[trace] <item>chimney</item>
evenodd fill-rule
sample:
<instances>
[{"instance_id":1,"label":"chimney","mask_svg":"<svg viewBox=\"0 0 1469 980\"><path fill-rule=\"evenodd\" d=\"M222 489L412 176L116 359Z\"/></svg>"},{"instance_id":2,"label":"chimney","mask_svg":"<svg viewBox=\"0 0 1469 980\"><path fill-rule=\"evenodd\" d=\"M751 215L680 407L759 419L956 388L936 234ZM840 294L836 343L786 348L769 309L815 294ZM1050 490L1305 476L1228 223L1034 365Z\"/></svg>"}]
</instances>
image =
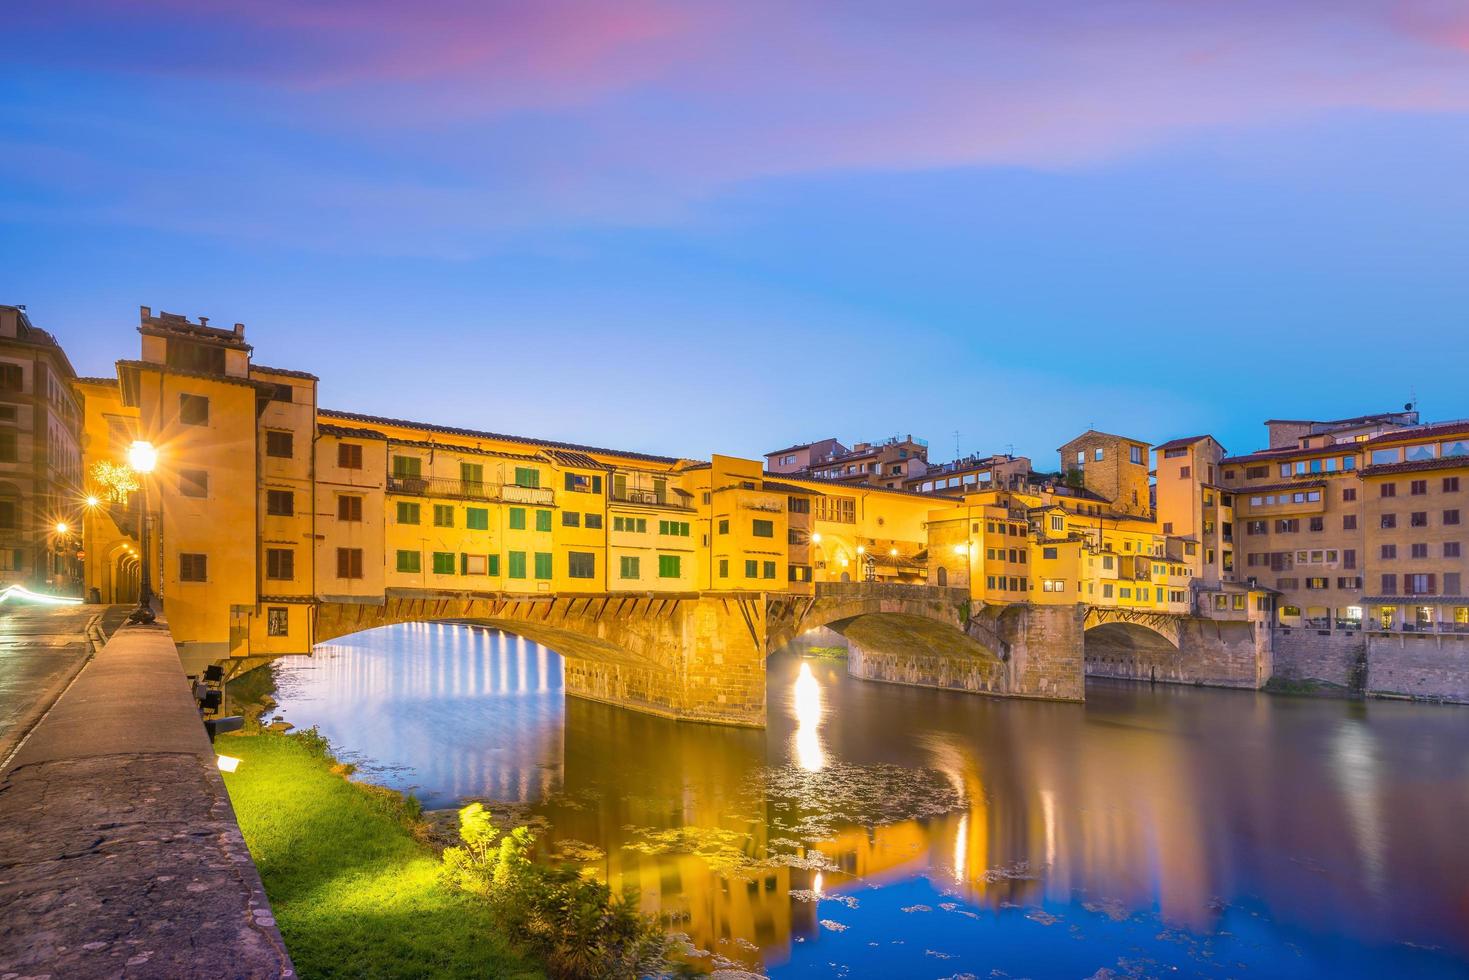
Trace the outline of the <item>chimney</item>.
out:
<instances>
[{"instance_id":1,"label":"chimney","mask_svg":"<svg viewBox=\"0 0 1469 980\"><path fill-rule=\"evenodd\" d=\"M233 325L233 332L236 338L243 338L244 334L244 324L238 322Z\"/></svg>"},{"instance_id":2,"label":"chimney","mask_svg":"<svg viewBox=\"0 0 1469 980\"><path fill-rule=\"evenodd\" d=\"M140 306L140 317L143 321L151 318L152 314L151 308L148 306Z\"/></svg>"},{"instance_id":3,"label":"chimney","mask_svg":"<svg viewBox=\"0 0 1469 980\"><path fill-rule=\"evenodd\" d=\"M206 326L207 328L209 318L206 316L199 316L199 322L201 326Z\"/></svg>"}]
</instances>

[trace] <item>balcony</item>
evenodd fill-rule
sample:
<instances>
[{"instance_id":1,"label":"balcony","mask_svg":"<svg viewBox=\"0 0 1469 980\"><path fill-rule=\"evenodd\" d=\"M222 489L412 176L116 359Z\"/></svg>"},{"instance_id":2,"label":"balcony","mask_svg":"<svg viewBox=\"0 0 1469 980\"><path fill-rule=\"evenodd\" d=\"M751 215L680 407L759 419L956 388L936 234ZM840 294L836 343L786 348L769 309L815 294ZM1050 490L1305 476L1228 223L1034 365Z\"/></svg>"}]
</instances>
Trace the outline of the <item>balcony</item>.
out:
<instances>
[{"instance_id":1,"label":"balcony","mask_svg":"<svg viewBox=\"0 0 1469 980\"><path fill-rule=\"evenodd\" d=\"M496 501L546 506L554 505L554 493L550 488L526 487L510 484L493 484L481 481L433 477L401 476L389 476L387 492L429 497L450 498L480 501Z\"/></svg>"},{"instance_id":2,"label":"balcony","mask_svg":"<svg viewBox=\"0 0 1469 980\"><path fill-rule=\"evenodd\" d=\"M695 510L692 504L680 499L678 495L662 490L629 487L621 488L614 486L608 496L612 502L642 506L666 508L689 511Z\"/></svg>"}]
</instances>

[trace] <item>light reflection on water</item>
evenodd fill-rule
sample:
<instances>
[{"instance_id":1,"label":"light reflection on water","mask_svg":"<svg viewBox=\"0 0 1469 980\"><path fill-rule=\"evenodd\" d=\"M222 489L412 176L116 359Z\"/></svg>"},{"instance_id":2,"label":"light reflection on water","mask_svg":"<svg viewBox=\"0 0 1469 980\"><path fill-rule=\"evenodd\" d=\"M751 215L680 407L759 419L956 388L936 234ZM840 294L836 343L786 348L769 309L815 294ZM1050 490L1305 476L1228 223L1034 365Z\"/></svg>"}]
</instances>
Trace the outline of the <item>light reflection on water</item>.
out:
<instances>
[{"instance_id":1,"label":"light reflection on water","mask_svg":"<svg viewBox=\"0 0 1469 980\"><path fill-rule=\"evenodd\" d=\"M383 766L378 779L415 790L433 807L470 797L532 802L551 825L550 842L581 841L606 852L593 866L619 887L636 886L645 909L669 914L699 949L782 976L1082 976L1107 967L1118 975L1253 976L1465 975L1469 970L1469 854L1462 841L1469 814L1469 709L1275 698L1247 693L1118 684L1092 685L1085 705L1001 700L854 681L840 661L780 655L770 660L769 727L765 732L677 723L563 696L559 657L524 639L462 626L400 626L359 635L279 667L284 714L298 725L318 724L333 742Z\"/></svg>"}]
</instances>

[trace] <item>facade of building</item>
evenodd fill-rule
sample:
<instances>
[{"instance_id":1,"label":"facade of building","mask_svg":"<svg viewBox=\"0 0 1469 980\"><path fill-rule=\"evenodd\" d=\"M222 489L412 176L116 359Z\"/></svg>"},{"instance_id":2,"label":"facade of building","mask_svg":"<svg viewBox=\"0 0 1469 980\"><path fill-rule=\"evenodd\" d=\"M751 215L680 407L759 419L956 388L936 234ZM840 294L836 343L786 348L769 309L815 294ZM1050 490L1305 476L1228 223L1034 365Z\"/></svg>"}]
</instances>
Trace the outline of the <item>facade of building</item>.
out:
<instances>
[{"instance_id":1,"label":"facade of building","mask_svg":"<svg viewBox=\"0 0 1469 980\"><path fill-rule=\"evenodd\" d=\"M766 471L777 474L809 473L816 461L843 455L850 451L833 437L815 442L792 446L766 454Z\"/></svg>"},{"instance_id":2,"label":"facade of building","mask_svg":"<svg viewBox=\"0 0 1469 980\"><path fill-rule=\"evenodd\" d=\"M374 603L403 590L506 595L649 595L709 592L809 592L817 581L923 581L926 555L925 518L934 498L878 487L767 472L761 462L717 455L702 462L321 409L315 375L255 364L241 324L227 330L143 307L140 319L141 357L117 362L118 379L82 379L75 388L83 401L88 464L123 461L134 438L150 441L160 458L142 491L113 501L100 486L87 520L87 577L105 601L127 601L136 596L140 524L147 525L155 588L163 596L172 633L193 660L308 651L313 644L312 602Z\"/></svg>"},{"instance_id":3,"label":"facade of building","mask_svg":"<svg viewBox=\"0 0 1469 980\"><path fill-rule=\"evenodd\" d=\"M905 437L894 436L877 442L857 442L849 449L834 439L795 446L767 454L767 469L773 473L792 476L800 475L853 484L864 484L892 489L904 489L909 480L922 474L927 469L928 443L909 435Z\"/></svg>"},{"instance_id":4,"label":"facade of building","mask_svg":"<svg viewBox=\"0 0 1469 980\"><path fill-rule=\"evenodd\" d=\"M924 493L966 493L989 489L1023 489L1033 481L1030 458L1005 454L987 456L972 455L941 464L929 463L925 472L906 481L905 490Z\"/></svg>"},{"instance_id":5,"label":"facade of building","mask_svg":"<svg viewBox=\"0 0 1469 980\"><path fill-rule=\"evenodd\" d=\"M23 307L0 305L0 587L16 584L57 593L80 594L83 573L77 553L82 542L79 522L83 512L81 435L82 409L73 385L76 375L64 351L51 334L33 325Z\"/></svg>"}]
</instances>

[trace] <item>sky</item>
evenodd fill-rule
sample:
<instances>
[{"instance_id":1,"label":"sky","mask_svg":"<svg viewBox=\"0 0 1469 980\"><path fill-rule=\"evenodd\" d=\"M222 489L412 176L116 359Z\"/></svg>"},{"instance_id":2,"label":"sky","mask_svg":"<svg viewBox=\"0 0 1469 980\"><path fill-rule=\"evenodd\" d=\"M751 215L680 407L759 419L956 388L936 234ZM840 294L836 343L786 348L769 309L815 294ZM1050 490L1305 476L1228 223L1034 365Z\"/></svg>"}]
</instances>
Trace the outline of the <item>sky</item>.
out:
<instances>
[{"instance_id":1,"label":"sky","mask_svg":"<svg viewBox=\"0 0 1469 980\"><path fill-rule=\"evenodd\" d=\"M57 334L82 375L111 375L114 359L136 356L138 306L245 324L258 363L317 373L323 407L697 458L716 452L748 456L832 435L848 443L910 433L931 440L931 459L1011 449L1054 467L1057 446L1089 426L1151 441L1211 432L1235 453L1263 446L1265 418L1338 418L1418 403L1426 420L1469 417L1469 4L1461 0L1017 0L1013 2L417 0L13 0L0 8L0 303L26 304L33 322Z\"/></svg>"}]
</instances>

